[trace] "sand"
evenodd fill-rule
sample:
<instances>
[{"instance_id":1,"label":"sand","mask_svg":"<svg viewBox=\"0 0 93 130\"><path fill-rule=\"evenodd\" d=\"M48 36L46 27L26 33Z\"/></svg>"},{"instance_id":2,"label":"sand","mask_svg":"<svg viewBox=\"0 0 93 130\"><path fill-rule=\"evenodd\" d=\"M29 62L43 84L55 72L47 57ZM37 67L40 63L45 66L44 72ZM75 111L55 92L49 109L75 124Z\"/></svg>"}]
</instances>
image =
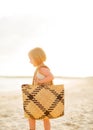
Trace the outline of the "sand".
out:
<instances>
[{"instance_id":1,"label":"sand","mask_svg":"<svg viewBox=\"0 0 93 130\"><path fill-rule=\"evenodd\" d=\"M65 86L65 115L59 118L51 120L51 130L93 130L93 78L83 78L79 79L66 79L64 80ZM22 95L21 90L19 91L15 91L3 92L1 93L0 91L0 130L29 130L28 122L27 119L24 118L24 115L22 103ZM38 120L36 124L36 130L44 130L43 123L43 121L42 120ZM66 82L67 81L69 82Z\"/></svg>"}]
</instances>

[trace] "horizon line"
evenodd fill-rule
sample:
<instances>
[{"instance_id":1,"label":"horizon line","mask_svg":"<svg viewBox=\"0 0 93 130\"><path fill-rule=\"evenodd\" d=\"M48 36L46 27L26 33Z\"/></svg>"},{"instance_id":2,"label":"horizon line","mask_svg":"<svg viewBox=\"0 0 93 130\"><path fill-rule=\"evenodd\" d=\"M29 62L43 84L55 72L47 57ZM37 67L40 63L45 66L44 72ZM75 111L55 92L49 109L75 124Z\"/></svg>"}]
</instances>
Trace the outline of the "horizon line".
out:
<instances>
[{"instance_id":1,"label":"horizon line","mask_svg":"<svg viewBox=\"0 0 93 130\"><path fill-rule=\"evenodd\" d=\"M0 78L33 78L33 76L26 75L22 76L23 75L0 75ZM56 78L93 78L93 76L53 76Z\"/></svg>"}]
</instances>

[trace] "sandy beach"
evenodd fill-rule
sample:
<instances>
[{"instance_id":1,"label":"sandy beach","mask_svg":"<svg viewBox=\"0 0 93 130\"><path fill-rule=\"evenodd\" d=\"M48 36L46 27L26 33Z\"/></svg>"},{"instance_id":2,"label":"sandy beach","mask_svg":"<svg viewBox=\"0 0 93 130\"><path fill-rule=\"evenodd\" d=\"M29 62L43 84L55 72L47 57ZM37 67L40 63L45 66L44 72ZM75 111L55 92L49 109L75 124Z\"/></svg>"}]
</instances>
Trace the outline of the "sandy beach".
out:
<instances>
[{"instance_id":1,"label":"sandy beach","mask_svg":"<svg viewBox=\"0 0 93 130\"><path fill-rule=\"evenodd\" d=\"M77 78L72 79L72 78L70 79L66 79L64 80L65 88L65 115L62 117L55 119L51 120L51 130L93 130L93 78L81 78L75 79ZM0 130L29 130L27 119L24 118L24 114L23 109L22 100L21 85L20 87L20 91L6 91L0 92ZM44 130L43 126L43 122L42 120L38 120L36 124L36 130Z\"/></svg>"}]
</instances>

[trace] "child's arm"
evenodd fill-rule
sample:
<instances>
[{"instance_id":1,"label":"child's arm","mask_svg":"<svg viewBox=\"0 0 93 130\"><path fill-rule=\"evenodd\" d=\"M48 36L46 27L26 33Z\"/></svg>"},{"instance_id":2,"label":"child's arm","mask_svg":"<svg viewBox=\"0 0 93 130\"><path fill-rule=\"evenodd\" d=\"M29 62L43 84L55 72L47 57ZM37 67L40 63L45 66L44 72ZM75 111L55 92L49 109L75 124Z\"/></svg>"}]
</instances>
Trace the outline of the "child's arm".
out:
<instances>
[{"instance_id":1,"label":"child's arm","mask_svg":"<svg viewBox=\"0 0 93 130\"><path fill-rule=\"evenodd\" d=\"M41 83L46 83L51 81L55 78L54 77L48 68L43 67L39 69L39 73L45 76L43 77L45 78L41 79L37 78L36 81L36 82Z\"/></svg>"}]
</instances>

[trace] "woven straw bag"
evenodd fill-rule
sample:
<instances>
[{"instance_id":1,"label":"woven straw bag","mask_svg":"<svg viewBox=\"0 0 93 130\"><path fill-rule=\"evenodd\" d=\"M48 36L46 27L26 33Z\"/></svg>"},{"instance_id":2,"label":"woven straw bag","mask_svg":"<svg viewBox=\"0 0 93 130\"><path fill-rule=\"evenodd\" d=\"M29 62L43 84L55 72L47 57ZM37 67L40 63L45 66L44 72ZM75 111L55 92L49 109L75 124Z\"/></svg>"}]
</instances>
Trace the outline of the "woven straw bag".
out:
<instances>
[{"instance_id":1,"label":"woven straw bag","mask_svg":"<svg viewBox=\"0 0 93 130\"><path fill-rule=\"evenodd\" d=\"M57 118L64 115L64 86L63 84L59 85L49 85L47 84L37 85L23 84L22 86L22 90L23 102L24 114L26 118L31 118L39 120L40 119L45 119L43 118L48 117L50 119Z\"/></svg>"}]
</instances>

